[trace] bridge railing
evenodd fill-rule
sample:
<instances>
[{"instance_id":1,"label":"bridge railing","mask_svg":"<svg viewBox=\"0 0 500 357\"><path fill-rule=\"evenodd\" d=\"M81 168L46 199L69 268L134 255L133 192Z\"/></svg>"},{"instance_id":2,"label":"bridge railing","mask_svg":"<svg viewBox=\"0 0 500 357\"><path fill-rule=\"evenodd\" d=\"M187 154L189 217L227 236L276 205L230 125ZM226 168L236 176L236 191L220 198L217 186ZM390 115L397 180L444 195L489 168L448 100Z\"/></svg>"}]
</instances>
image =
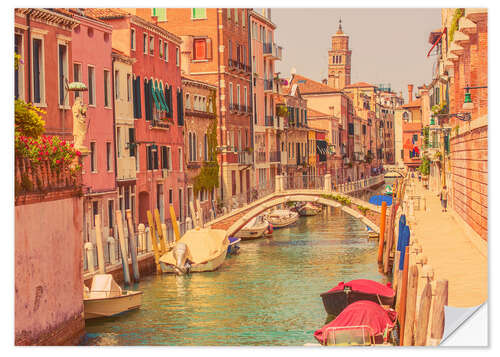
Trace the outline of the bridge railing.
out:
<instances>
[{"instance_id":1,"label":"bridge railing","mask_svg":"<svg viewBox=\"0 0 500 357\"><path fill-rule=\"evenodd\" d=\"M332 182L332 190L337 191L343 193L348 193L357 191L362 190L383 182L384 180L384 176L382 173L381 175L375 176L369 178L365 178L360 180L341 184L335 185Z\"/></svg>"},{"instance_id":2,"label":"bridge railing","mask_svg":"<svg viewBox=\"0 0 500 357\"><path fill-rule=\"evenodd\" d=\"M326 177L322 176L300 175L298 176L283 176L283 190L309 189L325 189L325 178Z\"/></svg>"}]
</instances>

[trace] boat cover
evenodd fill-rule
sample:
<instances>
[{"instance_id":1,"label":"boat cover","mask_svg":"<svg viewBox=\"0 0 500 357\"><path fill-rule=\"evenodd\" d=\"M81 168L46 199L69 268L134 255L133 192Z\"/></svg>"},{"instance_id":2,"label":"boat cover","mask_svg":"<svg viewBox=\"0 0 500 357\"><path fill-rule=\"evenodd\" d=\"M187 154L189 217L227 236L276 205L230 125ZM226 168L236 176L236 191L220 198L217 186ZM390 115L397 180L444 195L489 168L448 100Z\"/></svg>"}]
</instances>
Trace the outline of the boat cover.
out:
<instances>
[{"instance_id":1,"label":"boat cover","mask_svg":"<svg viewBox=\"0 0 500 357\"><path fill-rule=\"evenodd\" d=\"M387 327L390 331L394 327L396 320L396 312L393 310L387 310L372 301L362 300L348 305L334 320L316 331L315 330L314 336L320 343L324 344L327 336L327 329L332 327L363 326L368 326L371 330L371 336L382 335Z\"/></svg>"},{"instance_id":2,"label":"boat cover","mask_svg":"<svg viewBox=\"0 0 500 357\"><path fill-rule=\"evenodd\" d=\"M293 212L289 210L275 210L268 216L279 217L290 217L298 214L295 212Z\"/></svg>"},{"instance_id":3,"label":"boat cover","mask_svg":"<svg viewBox=\"0 0 500 357\"><path fill-rule=\"evenodd\" d=\"M88 294L88 298L96 299L103 298L121 296L122 294L122 290L118 284L114 280L111 274L97 274L93 276L90 292Z\"/></svg>"},{"instance_id":4,"label":"boat cover","mask_svg":"<svg viewBox=\"0 0 500 357\"><path fill-rule=\"evenodd\" d=\"M392 196L382 195L375 195L371 197L370 196L369 203L379 206L381 206L384 201L387 203L387 206L391 206L392 204Z\"/></svg>"},{"instance_id":5,"label":"boat cover","mask_svg":"<svg viewBox=\"0 0 500 357\"><path fill-rule=\"evenodd\" d=\"M187 259L193 264L200 264L214 259L224 252L226 252L230 241L226 237L226 230L202 228L204 229L197 228L188 231L180 238L178 242L183 242L188 246ZM173 255L173 249L160 258L161 262L175 266L176 261Z\"/></svg>"},{"instance_id":6,"label":"boat cover","mask_svg":"<svg viewBox=\"0 0 500 357\"><path fill-rule=\"evenodd\" d=\"M241 239L236 237L229 237L229 244L231 245L236 244L241 241Z\"/></svg>"},{"instance_id":7,"label":"boat cover","mask_svg":"<svg viewBox=\"0 0 500 357\"><path fill-rule=\"evenodd\" d=\"M386 285L370 280L366 279L356 279L358 280L353 280L347 283L341 282L338 285L327 292L328 293L332 292L343 291L345 286L351 287L351 290L368 294L376 294L382 296L392 297L395 295L395 291L391 287L391 282Z\"/></svg>"}]
</instances>

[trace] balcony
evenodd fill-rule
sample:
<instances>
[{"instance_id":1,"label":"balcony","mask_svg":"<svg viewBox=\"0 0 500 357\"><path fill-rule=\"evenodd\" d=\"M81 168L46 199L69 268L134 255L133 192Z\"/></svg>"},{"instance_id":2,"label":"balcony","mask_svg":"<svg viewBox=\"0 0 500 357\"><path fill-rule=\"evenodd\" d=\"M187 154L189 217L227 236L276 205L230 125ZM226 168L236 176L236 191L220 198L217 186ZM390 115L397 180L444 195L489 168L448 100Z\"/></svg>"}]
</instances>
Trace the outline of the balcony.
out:
<instances>
[{"instance_id":1,"label":"balcony","mask_svg":"<svg viewBox=\"0 0 500 357\"><path fill-rule=\"evenodd\" d=\"M281 154L281 152L279 151L272 151L269 156L270 158L269 162L270 161L272 163L280 162Z\"/></svg>"},{"instance_id":2,"label":"balcony","mask_svg":"<svg viewBox=\"0 0 500 357\"><path fill-rule=\"evenodd\" d=\"M273 127L274 125L274 120L273 116L270 116L266 115L265 118L265 126L268 127Z\"/></svg>"},{"instance_id":3,"label":"balcony","mask_svg":"<svg viewBox=\"0 0 500 357\"><path fill-rule=\"evenodd\" d=\"M280 163L283 165L287 165L288 161L288 152L282 151L280 153Z\"/></svg>"},{"instance_id":4,"label":"balcony","mask_svg":"<svg viewBox=\"0 0 500 357\"><path fill-rule=\"evenodd\" d=\"M236 112L239 111L239 105L234 103L230 103L229 106L230 111Z\"/></svg>"},{"instance_id":5,"label":"balcony","mask_svg":"<svg viewBox=\"0 0 500 357\"><path fill-rule=\"evenodd\" d=\"M117 160L117 180L135 180L136 178L136 158L132 156L133 157L118 157Z\"/></svg>"},{"instance_id":6,"label":"balcony","mask_svg":"<svg viewBox=\"0 0 500 357\"><path fill-rule=\"evenodd\" d=\"M277 43L265 43L264 42L263 47L264 56L270 56L272 60L273 59L276 60L281 60L282 58L282 47L277 45L275 44Z\"/></svg>"},{"instance_id":7,"label":"balcony","mask_svg":"<svg viewBox=\"0 0 500 357\"><path fill-rule=\"evenodd\" d=\"M274 122L274 128L277 130L284 130L284 119L279 117L276 117L276 120Z\"/></svg>"},{"instance_id":8,"label":"balcony","mask_svg":"<svg viewBox=\"0 0 500 357\"><path fill-rule=\"evenodd\" d=\"M264 91L267 92L272 92L273 90L273 80L271 79L265 79L264 82Z\"/></svg>"},{"instance_id":9,"label":"balcony","mask_svg":"<svg viewBox=\"0 0 500 357\"><path fill-rule=\"evenodd\" d=\"M238 155L238 163L241 165L251 165L253 162L253 158L251 153L247 151L242 151L237 153Z\"/></svg>"},{"instance_id":10,"label":"balcony","mask_svg":"<svg viewBox=\"0 0 500 357\"><path fill-rule=\"evenodd\" d=\"M257 152L256 155L256 159L257 163L265 163L266 161L266 153L264 152Z\"/></svg>"}]
</instances>

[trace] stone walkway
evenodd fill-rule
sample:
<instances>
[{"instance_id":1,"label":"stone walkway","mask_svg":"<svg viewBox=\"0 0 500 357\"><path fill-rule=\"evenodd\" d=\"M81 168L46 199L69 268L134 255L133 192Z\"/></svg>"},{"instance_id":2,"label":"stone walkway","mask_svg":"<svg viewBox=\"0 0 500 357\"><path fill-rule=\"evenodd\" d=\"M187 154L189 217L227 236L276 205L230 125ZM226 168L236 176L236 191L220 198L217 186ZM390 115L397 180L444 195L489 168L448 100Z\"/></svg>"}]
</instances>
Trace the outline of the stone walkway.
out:
<instances>
[{"instance_id":1,"label":"stone walkway","mask_svg":"<svg viewBox=\"0 0 500 357\"><path fill-rule=\"evenodd\" d=\"M414 182L412 190L414 195L422 197L419 210L414 210L415 222L410 224L411 236L417 238L422 247L423 255L427 256L428 262L434 270L434 281L447 278L449 287L448 305L458 307L470 307L480 305L488 299L488 258L487 243L472 232L452 209L448 209L448 212L442 212L440 201L436 194L426 189L418 182ZM419 297L424 285L419 283Z\"/></svg>"}]
</instances>

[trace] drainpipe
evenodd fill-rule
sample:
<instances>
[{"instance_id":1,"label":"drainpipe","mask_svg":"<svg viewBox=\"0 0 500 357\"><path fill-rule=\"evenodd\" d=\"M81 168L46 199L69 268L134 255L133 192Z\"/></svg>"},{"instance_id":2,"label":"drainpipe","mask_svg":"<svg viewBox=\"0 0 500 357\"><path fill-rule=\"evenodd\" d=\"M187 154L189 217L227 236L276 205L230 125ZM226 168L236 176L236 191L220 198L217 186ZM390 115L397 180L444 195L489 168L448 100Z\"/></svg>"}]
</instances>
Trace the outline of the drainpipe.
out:
<instances>
[{"instance_id":1,"label":"drainpipe","mask_svg":"<svg viewBox=\"0 0 500 357\"><path fill-rule=\"evenodd\" d=\"M28 79L28 103L32 103L31 86L31 32L30 19L30 15L32 10L28 10L30 11L26 14L26 22L28 30L28 40L27 53Z\"/></svg>"},{"instance_id":2,"label":"drainpipe","mask_svg":"<svg viewBox=\"0 0 500 357\"><path fill-rule=\"evenodd\" d=\"M250 119L250 131L251 147L254 148L254 123L253 112L256 108L253 108L253 85L254 77L252 65L252 52L253 48L252 47L251 34L250 11L247 11L247 20L246 22L248 26L248 49L249 47L248 56L248 62L251 69L250 90L250 101L248 102L252 104L252 111ZM255 164L255 149L253 152L253 164ZM255 169L254 174L255 176Z\"/></svg>"},{"instance_id":3,"label":"drainpipe","mask_svg":"<svg viewBox=\"0 0 500 357\"><path fill-rule=\"evenodd\" d=\"M115 188L116 188L117 172L117 165L116 144L116 120L115 99L115 90L114 86L115 82L115 77L114 79L115 73L114 67L115 65L115 58L112 57L112 76L113 80L111 85L112 89L112 93L111 93L113 97L112 104L112 110L113 132L113 148L114 154L113 152L114 164Z\"/></svg>"},{"instance_id":4,"label":"drainpipe","mask_svg":"<svg viewBox=\"0 0 500 357\"><path fill-rule=\"evenodd\" d=\"M220 142L220 146L223 147L223 143L222 120L222 113L221 106L222 108L221 99L221 88L220 84L221 80L220 65L221 60L220 57L220 27L219 29L220 23L220 17L223 9L217 8L217 72L218 76L219 100L219 128ZM224 197L223 175L222 170L222 164L223 162L222 157L222 152L221 154L220 180L221 194L221 202L223 201Z\"/></svg>"}]
</instances>

